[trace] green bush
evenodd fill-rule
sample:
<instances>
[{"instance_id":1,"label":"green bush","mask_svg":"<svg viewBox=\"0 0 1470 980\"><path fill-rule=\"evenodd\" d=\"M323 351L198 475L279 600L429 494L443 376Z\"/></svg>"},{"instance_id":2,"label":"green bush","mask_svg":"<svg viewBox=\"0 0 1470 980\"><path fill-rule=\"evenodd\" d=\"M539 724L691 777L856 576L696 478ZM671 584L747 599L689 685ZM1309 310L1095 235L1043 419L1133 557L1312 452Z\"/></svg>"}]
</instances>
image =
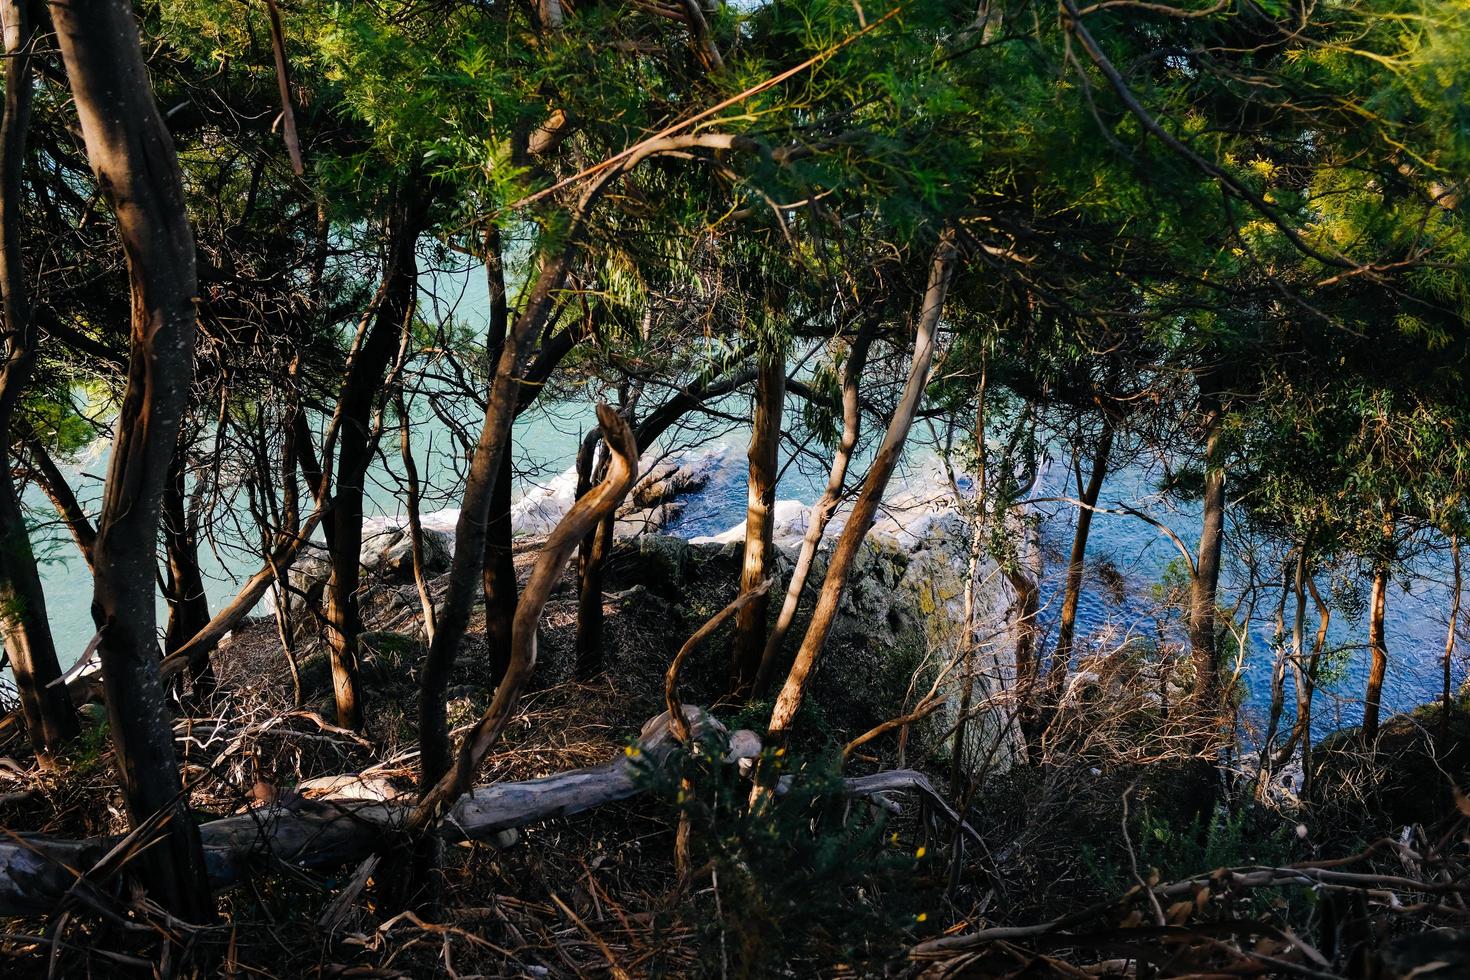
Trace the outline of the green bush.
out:
<instances>
[{"instance_id":1,"label":"green bush","mask_svg":"<svg viewBox=\"0 0 1470 980\"><path fill-rule=\"evenodd\" d=\"M901 847L882 810L846 797L835 756L797 761L779 749L765 751L758 761L758 782L769 791L788 775L781 792L749 806L751 783L722 760L726 745L718 736L689 751L677 751L665 765L643 772L649 789L678 817L689 819L690 867L700 876L707 874L713 887L701 891L694 925L708 934L702 946L705 971L743 977L764 976L783 969L805 974L842 963L862 974L900 957L916 935L931 925L943 876L926 847Z\"/></svg>"}]
</instances>

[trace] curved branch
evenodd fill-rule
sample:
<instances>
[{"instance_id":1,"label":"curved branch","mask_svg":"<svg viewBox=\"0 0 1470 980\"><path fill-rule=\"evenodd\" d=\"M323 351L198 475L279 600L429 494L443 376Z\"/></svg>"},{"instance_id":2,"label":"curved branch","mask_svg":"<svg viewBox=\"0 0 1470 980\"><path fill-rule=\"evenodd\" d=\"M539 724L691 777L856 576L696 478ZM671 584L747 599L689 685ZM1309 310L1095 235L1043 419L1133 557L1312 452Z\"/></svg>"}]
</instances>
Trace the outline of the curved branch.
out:
<instances>
[{"instance_id":1,"label":"curved branch","mask_svg":"<svg viewBox=\"0 0 1470 980\"><path fill-rule=\"evenodd\" d=\"M548 537L518 603L513 625L509 667L489 707L463 741L453 767L426 793L406 823L406 830L417 831L437 822L448 809L472 784L474 774L497 740L513 714L536 661L536 630L543 609L577 544L622 500L636 479L639 451L628 423L606 404L597 404L597 416L612 456L605 480L575 503Z\"/></svg>"}]
</instances>

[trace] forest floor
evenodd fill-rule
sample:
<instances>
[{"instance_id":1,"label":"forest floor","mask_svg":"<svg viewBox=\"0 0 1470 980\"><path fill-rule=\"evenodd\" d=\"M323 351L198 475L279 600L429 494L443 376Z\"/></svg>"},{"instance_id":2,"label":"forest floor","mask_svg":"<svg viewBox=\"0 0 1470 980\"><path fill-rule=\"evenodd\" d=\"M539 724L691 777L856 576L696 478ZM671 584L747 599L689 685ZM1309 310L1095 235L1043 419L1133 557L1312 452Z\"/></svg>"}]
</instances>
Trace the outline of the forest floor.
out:
<instances>
[{"instance_id":1,"label":"forest floor","mask_svg":"<svg viewBox=\"0 0 1470 980\"><path fill-rule=\"evenodd\" d=\"M729 822L696 826L696 866L681 878L673 857L684 795L668 785L578 815L527 826L504 850L480 841L446 848L446 905L436 921L379 912L377 880L354 891L354 868L318 875L275 866L221 897L224 923L200 938L212 970L238 977L853 975L1071 976L1137 972L1136 945L1120 960L1109 945L945 947L946 938L1000 926L1028 928L1133 893L1141 874L1164 884L1223 867L1276 867L1349 857L1387 833L1421 858L1439 848L1434 866L1407 869L1401 853L1357 870L1465 881L1470 808L1452 789L1470 776L1470 725L1461 711L1443 734L1433 713L1390 720L1381 752L1367 757L1346 737L1324 743L1320 800L1312 809L1256 805L1235 787L1206 827L1187 823L1189 764L1164 736L1102 698L1078 708L1050 757L988 780L964 794L979 838L959 848L963 836L912 799L891 798L876 807L813 793L765 823L735 816L720 777L688 786ZM398 631L414 620L419 598L412 585L379 583L366 601L367 736L362 738L331 724L325 657L302 636L303 706L293 705L291 677L273 618L251 619L215 656L220 688L208 711L179 720L177 729L194 806L204 820L287 798L311 779L364 772L406 793L414 787L418 640ZM604 672L589 682L573 677L576 595L570 571L545 610L535 677L510 728L478 777L481 785L528 779L603 763L622 755L645 721L663 710L664 671L682 641L733 594L733 566L721 559L653 590L647 568L632 560L608 574ZM105 732L95 712L86 734L60 771L12 766L0 787L0 826L72 838L122 833L126 823ZM1344 905L1332 893L1276 888L1234 894L1224 917L1308 929L1331 961L1349 963L1348 945L1376 949L1431 927L1470 923L1462 890L1431 913L1407 915L1368 893ZM863 665L838 653L820 678L822 713L791 751L818 786L830 771L831 748L893 713L905 694L901 681L853 677ZM105 923L77 916L47 923L11 922L0 946L16 977L120 969L94 953L135 941ZM707 706L730 727L762 728L769 706L722 703L727 652L719 636L694 655L683 683L685 702ZM848 774L908 764L947 786L950 764L934 731L920 727L849 762ZM451 723L468 724L489 701L483 620L476 618L451 683ZM1242 959L1179 936L1171 976ZM1098 924L1129 926L1124 902ZM528 545L516 557L523 576L535 554Z\"/></svg>"}]
</instances>

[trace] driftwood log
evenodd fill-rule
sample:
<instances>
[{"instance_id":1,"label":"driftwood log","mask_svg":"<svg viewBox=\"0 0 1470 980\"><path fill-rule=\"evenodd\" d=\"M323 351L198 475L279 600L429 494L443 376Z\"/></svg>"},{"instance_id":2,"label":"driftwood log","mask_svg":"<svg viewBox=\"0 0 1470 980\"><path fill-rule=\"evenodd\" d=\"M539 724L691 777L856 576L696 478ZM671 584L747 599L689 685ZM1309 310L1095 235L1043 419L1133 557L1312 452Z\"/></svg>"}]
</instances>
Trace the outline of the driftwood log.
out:
<instances>
[{"instance_id":1,"label":"driftwood log","mask_svg":"<svg viewBox=\"0 0 1470 980\"><path fill-rule=\"evenodd\" d=\"M275 869L322 870L358 863L380 849L385 838L401 833L411 811L412 795L400 800L380 782L353 776L310 781L333 792L333 798L309 800L299 795L205 824L200 827L210 884L217 891L237 885L250 875ZM529 780L478 787L457 800L436 831L448 840L505 843L509 831L544 820L569 816L637 795L642 789L638 769L661 765L676 745L666 711L643 725L636 754L620 754L608 763ZM95 900L113 887L103 878L116 872L116 859L103 860L122 838L76 841L6 831L0 838L0 915L44 914L56 910L70 894ZM847 779L847 791L853 796L878 796L890 792L916 793L937 806L945 819L958 820L920 773L901 770ZM699 707L685 705L682 712L696 734L716 732L727 736L727 762L736 764L759 755L762 740L749 730L730 732Z\"/></svg>"}]
</instances>

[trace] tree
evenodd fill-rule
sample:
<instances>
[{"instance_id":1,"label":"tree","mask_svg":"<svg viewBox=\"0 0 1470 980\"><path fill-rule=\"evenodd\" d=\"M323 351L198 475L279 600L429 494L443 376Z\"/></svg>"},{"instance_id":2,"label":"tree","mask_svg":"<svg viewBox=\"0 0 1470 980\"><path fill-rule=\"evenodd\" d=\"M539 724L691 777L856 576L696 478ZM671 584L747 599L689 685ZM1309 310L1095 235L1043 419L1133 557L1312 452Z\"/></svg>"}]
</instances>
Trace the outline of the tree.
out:
<instances>
[{"instance_id":1,"label":"tree","mask_svg":"<svg viewBox=\"0 0 1470 980\"><path fill-rule=\"evenodd\" d=\"M97 532L93 612L111 729L132 827L166 821L158 830L162 840L138 858L139 873L152 900L188 921L205 922L214 916L197 828L188 813L159 671L154 623L154 558L164 486L175 451L193 367L196 286L194 240L185 212L181 172L174 146L152 96L131 7L121 0L51 3L50 7L92 169L113 210L128 260L132 307L128 388L120 405Z\"/></svg>"},{"instance_id":2,"label":"tree","mask_svg":"<svg viewBox=\"0 0 1470 980\"><path fill-rule=\"evenodd\" d=\"M5 357L0 364L0 527L6 529L0 535L0 626L20 697L29 738L38 758L45 762L78 732L77 719L65 690L59 685L60 667L47 616L44 593L21 504L12 476L13 420L29 380L37 354L37 331L32 313L23 250L23 173L33 97L32 62L40 32L25 0L5 0L0 6L6 53L5 103L0 126L0 288L3 292Z\"/></svg>"}]
</instances>

